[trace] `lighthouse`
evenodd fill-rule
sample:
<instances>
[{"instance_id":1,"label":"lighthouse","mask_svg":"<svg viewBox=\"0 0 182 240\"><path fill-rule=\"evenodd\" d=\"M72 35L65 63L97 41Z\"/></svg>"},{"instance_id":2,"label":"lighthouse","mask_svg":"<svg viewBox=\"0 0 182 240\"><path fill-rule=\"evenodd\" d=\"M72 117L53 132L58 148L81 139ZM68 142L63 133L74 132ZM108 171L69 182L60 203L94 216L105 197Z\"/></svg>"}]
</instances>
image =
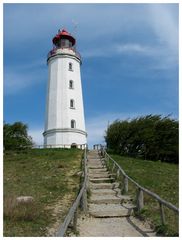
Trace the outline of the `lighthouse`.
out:
<instances>
[{"instance_id":1,"label":"lighthouse","mask_svg":"<svg viewBox=\"0 0 182 240\"><path fill-rule=\"evenodd\" d=\"M82 63L81 56L76 50L76 39L69 33L64 29L58 31L57 35L52 39L53 45L53 49L49 52L47 57L48 71L48 81L47 92L46 109L45 130L43 134L44 138L44 147L65 147L78 146L83 145L87 143L87 134L85 130L84 108L83 105L82 89L80 67Z\"/></svg>"}]
</instances>

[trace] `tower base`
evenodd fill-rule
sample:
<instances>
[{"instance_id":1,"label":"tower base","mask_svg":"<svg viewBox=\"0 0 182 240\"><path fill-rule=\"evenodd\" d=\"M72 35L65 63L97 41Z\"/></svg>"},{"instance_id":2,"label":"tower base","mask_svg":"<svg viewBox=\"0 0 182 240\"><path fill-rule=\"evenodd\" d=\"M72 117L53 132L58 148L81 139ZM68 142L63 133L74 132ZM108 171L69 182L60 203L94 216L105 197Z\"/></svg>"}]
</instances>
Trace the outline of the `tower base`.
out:
<instances>
[{"instance_id":1,"label":"tower base","mask_svg":"<svg viewBox=\"0 0 182 240\"><path fill-rule=\"evenodd\" d=\"M64 129L54 129L48 130L43 133L44 139L44 147L47 148L75 148L75 147L83 149L87 145L86 142L87 144L86 136L87 138L87 133L81 130L77 129L72 129L66 128Z\"/></svg>"}]
</instances>

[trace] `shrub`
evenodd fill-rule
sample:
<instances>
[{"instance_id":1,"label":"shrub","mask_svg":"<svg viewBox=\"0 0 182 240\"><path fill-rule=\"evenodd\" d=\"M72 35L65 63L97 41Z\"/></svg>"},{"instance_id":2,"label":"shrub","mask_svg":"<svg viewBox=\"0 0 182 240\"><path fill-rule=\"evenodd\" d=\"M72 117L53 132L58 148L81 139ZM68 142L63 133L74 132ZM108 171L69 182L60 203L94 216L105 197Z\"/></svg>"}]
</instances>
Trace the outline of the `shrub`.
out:
<instances>
[{"instance_id":1,"label":"shrub","mask_svg":"<svg viewBox=\"0 0 182 240\"><path fill-rule=\"evenodd\" d=\"M107 147L111 152L132 157L136 157L151 160L160 160L165 162L169 162L178 163L179 155L178 149L179 147L179 124L177 120L172 119L168 116L162 118L161 115L148 115L143 117L139 117L131 120L126 120L122 121L118 120L114 121L107 129L105 138L107 145Z\"/></svg>"},{"instance_id":2,"label":"shrub","mask_svg":"<svg viewBox=\"0 0 182 240\"><path fill-rule=\"evenodd\" d=\"M4 148L4 150L14 150L27 149L32 147L33 145L32 139L30 136L29 137L27 132L28 130L28 126L25 124L21 122L15 122L14 124L10 124L4 123L3 130Z\"/></svg>"}]
</instances>

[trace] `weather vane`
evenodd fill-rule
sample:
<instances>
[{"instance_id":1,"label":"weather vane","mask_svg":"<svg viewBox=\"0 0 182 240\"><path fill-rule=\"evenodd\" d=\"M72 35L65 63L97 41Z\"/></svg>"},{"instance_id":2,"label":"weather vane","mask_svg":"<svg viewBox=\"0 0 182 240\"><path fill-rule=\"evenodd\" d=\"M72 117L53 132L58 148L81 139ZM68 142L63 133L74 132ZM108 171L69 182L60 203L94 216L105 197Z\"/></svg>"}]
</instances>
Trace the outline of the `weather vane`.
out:
<instances>
[{"instance_id":1,"label":"weather vane","mask_svg":"<svg viewBox=\"0 0 182 240\"><path fill-rule=\"evenodd\" d=\"M65 26L62 25L58 30L58 34L59 33L63 30L61 29L65 29Z\"/></svg>"},{"instance_id":2,"label":"weather vane","mask_svg":"<svg viewBox=\"0 0 182 240\"><path fill-rule=\"evenodd\" d=\"M78 22L74 20L72 20L73 28L73 35L75 35L76 36L78 24Z\"/></svg>"}]
</instances>

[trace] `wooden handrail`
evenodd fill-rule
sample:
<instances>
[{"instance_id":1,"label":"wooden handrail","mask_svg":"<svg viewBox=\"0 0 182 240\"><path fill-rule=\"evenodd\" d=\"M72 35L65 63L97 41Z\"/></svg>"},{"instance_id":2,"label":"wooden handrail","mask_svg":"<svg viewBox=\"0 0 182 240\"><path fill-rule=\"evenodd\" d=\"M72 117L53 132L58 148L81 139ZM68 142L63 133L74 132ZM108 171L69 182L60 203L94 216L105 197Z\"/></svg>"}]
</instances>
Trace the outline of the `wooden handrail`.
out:
<instances>
[{"instance_id":1,"label":"wooden handrail","mask_svg":"<svg viewBox=\"0 0 182 240\"><path fill-rule=\"evenodd\" d=\"M57 236L62 237L64 236L69 225L73 218L73 222L74 226L73 227L76 232L77 216L77 210L79 206L81 201L82 201L82 207L85 213L86 213L87 209L87 183L88 179L87 172L87 154L86 149L85 147L84 156L84 179L82 187L76 199L69 210L69 211L64 220L64 221L61 226L56 235Z\"/></svg>"},{"instance_id":2,"label":"wooden handrail","mask_svg":"<svg viewBox=\"0 0 182 240\"><path fill-rule=\"evenodd\" d=\"M177 207L170 203L166 201L161 198L160 197L160 196L152 192L145 188L140 185L130 177L126 174L119 164L112 158L110 157L108 153L104 150L106 154L114 163L119 169L120 171L123 175L124 176L140 189L146 193L147 194L153 197L167 207L179 213L179 209Z\"/></svg>"},{"instance_id":3,"label":"wooden handrail","mask_svg":"<svg viewBox=\"0 0 182 240\"><path fill-rule=\"evenodd\" d=\"M139 190L137 200L138 210L141 210L144 204L143 203L143 192L144 192L158 201L159 203L161 215L161 218L162 224L165 224L165 218L164 214L163 205L172 210L176 213L179 214L179 209L175 206L169 202L168 202L163 199L158 195L152 192L145 188L140 185L130 177L129 177L118 163L107 153L105 149L101 148L100 151L101 155L104 156L106 162L107 161L111 160L113 164L113 165L117 166L118 169L124 177L124 179L127 179L135 185L138 189ZM125 186L124 185L125 190L126 190L128 186ZM125 182L125 180L123 181ZM125 183L123 184L125 185ZM118 176L118 173L117 174Z\"/></svg>"}]
</instances>

